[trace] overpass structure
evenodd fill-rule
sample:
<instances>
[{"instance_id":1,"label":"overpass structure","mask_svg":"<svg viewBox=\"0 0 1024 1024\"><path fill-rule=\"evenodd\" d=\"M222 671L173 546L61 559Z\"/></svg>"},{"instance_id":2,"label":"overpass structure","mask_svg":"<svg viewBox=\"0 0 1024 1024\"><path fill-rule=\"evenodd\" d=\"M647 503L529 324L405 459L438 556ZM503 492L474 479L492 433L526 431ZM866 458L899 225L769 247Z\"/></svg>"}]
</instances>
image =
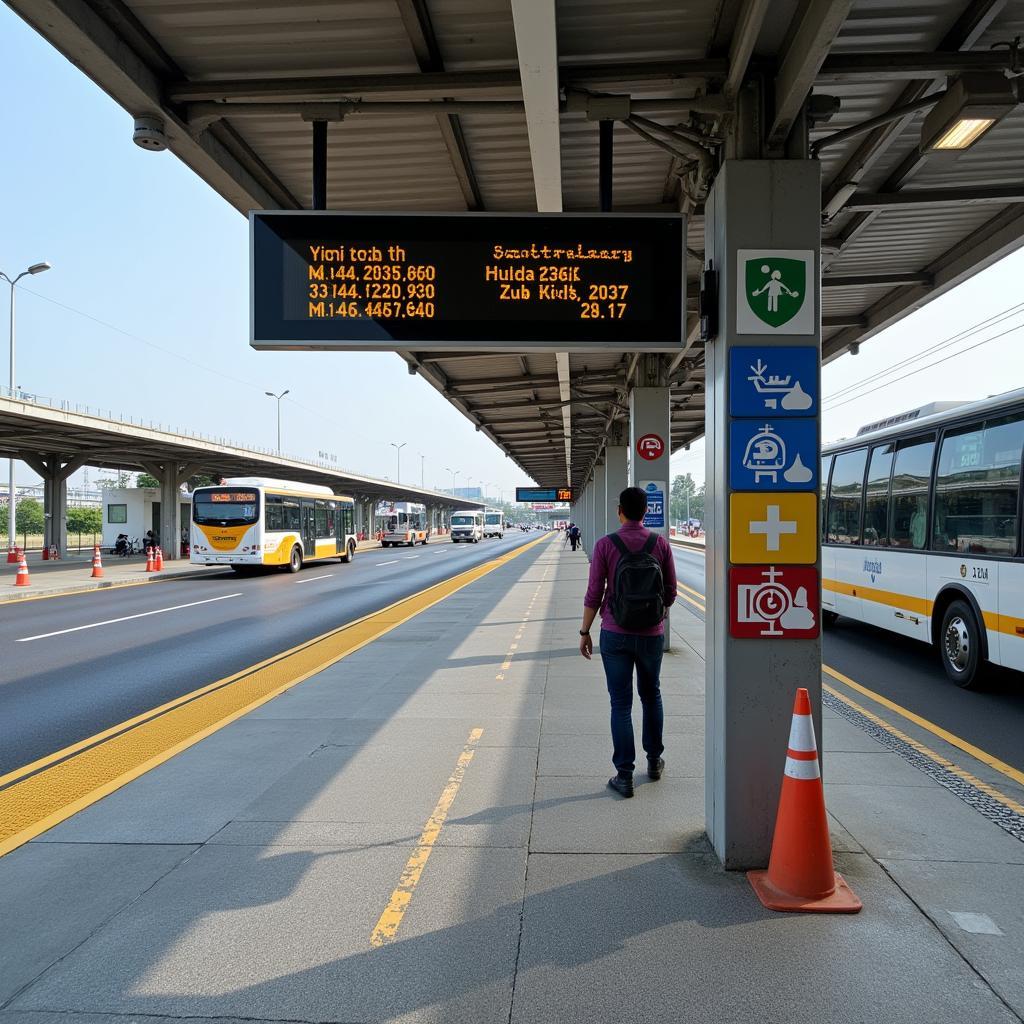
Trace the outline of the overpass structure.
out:
<instances>
[{"instance_id":1,"label":"overpass structure","mask_svg":"<svg viewBox=\"0 0 1024 1024\"><path fill-rule=\"evenodd\" d=\"M687 217L685 326L673 352L645 350L644 339L578 352L396 344L396 353L540 485L576 488L575 516L589 539L615 524L616 496L627 481L667 492L670 452L708 434L707 832L728 867L765 863L777 793L776 751L787 735L792 687L802 684L820 707L820 638L810 601L820 586L818 472L820 362L838 358L1024 243L1024 193L1020 176L1022 0L717 0L617 2L610 0L376 0L311 8L297 0L215 0L187 6L170 0L7 0L10 6L136 118L136 141L151 148L168 147L238 210L531 211L667 212ZM742 591L781 594L777 563L799 563L802 630L751 632L755 609L738 629L736 580L749 575ZM768 436L786 416L804 418L787 439L804 450L799 470L744 465L742 441L753 421ZM748 574L769 576L767 590Z\"/></svg>"},{"instance_id":2,"label":"overpass structure","mask_svg":"<svg viewBox=\"0 0 1024 1024\"><path fill-rule=\"evenodd\" d=\"M183 483L195 473L226 477L267 477L326 487L355 499L357 528L370 532L374 507L381 500L425 503L432 521L440 511L455 508L485 508L484 503L364 475L191 434L179 433L106 417L65 403L48 404L37 397L29 400L0 395L0 456L23 460L44 479L45 544L55 544L63 554L66 543L67 478L84 465L148 472L160 481L161 491L161 543L168 559L178 557L180 531L178 494Z\"/></svg>"}]
</instances>

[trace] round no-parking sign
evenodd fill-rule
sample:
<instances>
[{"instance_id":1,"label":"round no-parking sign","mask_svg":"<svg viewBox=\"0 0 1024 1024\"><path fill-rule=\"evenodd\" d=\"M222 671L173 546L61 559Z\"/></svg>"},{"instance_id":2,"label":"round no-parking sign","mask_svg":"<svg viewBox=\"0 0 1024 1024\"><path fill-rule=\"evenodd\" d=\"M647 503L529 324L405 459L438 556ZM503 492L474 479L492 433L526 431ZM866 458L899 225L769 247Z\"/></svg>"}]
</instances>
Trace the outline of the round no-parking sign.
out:
<instances>
[{"instance_id":1,"label":"round no-parking sign","mask_svg":"<svg viewBox=\"0 0 1024 1024\"><path fill-rule=\"evenodd\" d=\"M647 460L652 461L663 455L665 451L665 443L659 435L653 433L649 433L644 435L637 440L636 447L638 455Z\"/></svg>"}]
</instances>

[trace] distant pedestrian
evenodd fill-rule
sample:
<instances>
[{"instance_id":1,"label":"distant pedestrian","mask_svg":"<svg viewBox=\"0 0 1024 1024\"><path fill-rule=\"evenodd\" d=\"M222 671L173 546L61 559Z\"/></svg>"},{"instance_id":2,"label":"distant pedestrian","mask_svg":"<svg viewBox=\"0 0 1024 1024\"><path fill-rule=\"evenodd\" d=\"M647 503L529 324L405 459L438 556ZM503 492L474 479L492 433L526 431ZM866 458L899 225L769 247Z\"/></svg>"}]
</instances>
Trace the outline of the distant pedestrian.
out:
<instances>
[{"instance_id":1,"label":"distant pedestrian","mask_svg":"<svg viewBox=\"0 0 1024 1024\"><path fill-rule=\"evenodd\" d=\"M613 758L616 774L607 785L625 798L634 795L635 743L631 716L634 668L637 688L643 709L642 744L647 756L648 776L655 781L663 774L663 708L660 687L660 674L664 645L664 615L676 598L676 575L672 552L665 538L646 529L642 524L648 498L642 489L630 486L619 495L618 515L621 526L617 532L601 538L594 546L578 648L585 659L590 660L594 650L590 630L599 610L601 615L600 650L610 699Z\"/></svg>"},{"instance_id":2,"label":"distant pedestrian","mask_svg":"<svg viewBox=\"0 0 1024 1024\"><path fill-rule=\"evenodd\" d=\"M576 551L581 539L581 532L579 527L574 523L570 525L568 534L572 552Z\"/></svg>"}]
</instances>

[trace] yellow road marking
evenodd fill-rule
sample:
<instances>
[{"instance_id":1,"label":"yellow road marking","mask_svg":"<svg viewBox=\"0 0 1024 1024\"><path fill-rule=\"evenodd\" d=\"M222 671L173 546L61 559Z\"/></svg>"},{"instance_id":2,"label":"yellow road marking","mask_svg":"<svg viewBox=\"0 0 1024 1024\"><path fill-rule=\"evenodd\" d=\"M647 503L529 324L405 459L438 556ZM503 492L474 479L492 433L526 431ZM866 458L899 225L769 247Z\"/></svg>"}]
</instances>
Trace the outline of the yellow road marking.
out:
<instances>
[{"instance_id":1,"label":"yellow road marking","mask_svg":"<svg viewBox=\"0 0 1024 1024\"><path fill-rule=\"evenodd\" d=\"M827 664L822 664L823 671L835 679L929 732L1017 783L1024 786L1024 773L991 754L881 695L856 682ZM928 754L945 767L949 764L937 754ZM985 792L989 791L984 784L975 782ZM680 593L680 597L689 600L685 594ZM706 610L694 601L689 602ZM834 692L830 687L825 686L830 692ZM1000 797L1005 804L1007 798ZM960 776L967 779L967 774ZM957 769L958 774L964 770Z\"/></svg>"},{"instance_id":2,"label":"yellow road marking","mask_svg":"<svg viewBox=\"0 0 1024 1024\"><path fill-rule=\"evenodd\" d=\"M1019 814L1024 814L1024 805L1013 800L986 783L933 750L899 730L831 686L823 683L823 688L833 696L861 714L878 726L907 744L920 753L958 777L968 782L998 802Z\"/></svg>"},{"instance_id":3,"label":"yellow road marking","mask_svg":"<svg viewBox=\"0 0 1024 1024\"><path fill-rule=\"evenodd\" d=\"M285 691L364 646L549 538L541 537L503 555L266 660L20 768L0 778L0 856L6 854Z\"/></svg>"},{"instance_id":4,"label":"yellow road marking","mask_svg":"<svg viewBox=\"0 0 1024 1024\"><path fill-rule=\"evenodd\" d=\"M423 829L416 847L406 863L399 881L370 936L371 947L379 947L394 940L398 928L411 901L413 894L447 817L448 813L462 783L467 768L475 753L475 746L483 734L483 730L478 728L470 732L465 746L457 761L456 766Z\"/></svg>"},{"instance_id":5,"label":"yellow road marking","mask_svg":"<svg viewBox=\"0 0 1024 1024\"><path fill-rule=\"evenodd\" d=\"M679 597L692 605L702 612L706 612L706 606L703 600L697 601L690 597L680 589L682 585L677 583L677 593ZM692 593L696 593L695 591L691 591Z\"/></svg>"},{"instance_id":6,"label":"yellow road marking","mask_svg":"<svg viewBox=\"0 0 1024 1024\"><path fill-rule=\"evenodd\" d=\"M705 596L701 593L690 587L677 581L677 589L683 590L697 598L702 602L705 600Z\"/></svg>"},{"instance_id":7,"label":"yellow road marking","mask_svg":"<svg viewBox=\"0 0 1024 1024\"><path fill-rule=\"evenodd\" d=\"M823 665L823 670L838 681L910 721L948 743L966 753L1019 784L1024 785L1024 773L974 745L924 718L865 687L827 665Z\"/></svg>"}]
</instances>

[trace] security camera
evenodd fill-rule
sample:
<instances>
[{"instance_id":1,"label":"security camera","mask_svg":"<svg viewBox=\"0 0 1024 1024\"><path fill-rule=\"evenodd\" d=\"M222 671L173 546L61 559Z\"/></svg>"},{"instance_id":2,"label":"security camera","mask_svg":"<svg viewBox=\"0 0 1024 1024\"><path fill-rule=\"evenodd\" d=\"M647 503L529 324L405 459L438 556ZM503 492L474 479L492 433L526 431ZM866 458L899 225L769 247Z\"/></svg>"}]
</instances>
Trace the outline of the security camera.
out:
<instances>
[{"instance_id":1,"label":"security camera","mask_svg":"<svg viewBox=\"0 0 1024 1024\"><path fill-rule=\"evenodd\" d=\"M141 116L135 118L133 136L135 144L144 149L152 151L162 151L168 148L168 140L164 130L164 122L162 118L151 116Z\"/></svg>"}]
</instances>

